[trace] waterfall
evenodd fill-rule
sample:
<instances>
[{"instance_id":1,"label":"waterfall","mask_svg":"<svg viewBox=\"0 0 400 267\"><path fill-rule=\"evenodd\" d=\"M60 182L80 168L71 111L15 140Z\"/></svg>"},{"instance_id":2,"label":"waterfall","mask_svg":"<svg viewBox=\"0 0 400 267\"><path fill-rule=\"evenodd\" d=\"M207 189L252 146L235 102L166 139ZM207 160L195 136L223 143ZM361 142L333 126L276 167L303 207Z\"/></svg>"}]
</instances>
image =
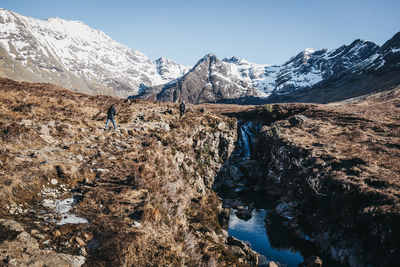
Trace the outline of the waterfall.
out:
<instances>
[{"instance_id":1,"label":"waterfall","mask_svg":"<svg viewBox=\"0 0 400 267\"><path fill-rule=\"evenodd\" d=\"M249 134L246 131L244 127L240 127L240 132L241 150L241 155L245 157L250 157L251 153L250 146Z\"/></svg>"},{"instance_id":2,"label":"waterfall","mask_svg":"<svg viewBox=\"0 0 400 267\"><path fill-rule=\"evenodd\" d=\"M239 144L240 150L238 151L240 155L246 157L250 157L253 150L254 144L254 135L259 131L260 125L257 125L250 121L245 121L247 122L239 122Z\"/></svg>"}]
</instances>

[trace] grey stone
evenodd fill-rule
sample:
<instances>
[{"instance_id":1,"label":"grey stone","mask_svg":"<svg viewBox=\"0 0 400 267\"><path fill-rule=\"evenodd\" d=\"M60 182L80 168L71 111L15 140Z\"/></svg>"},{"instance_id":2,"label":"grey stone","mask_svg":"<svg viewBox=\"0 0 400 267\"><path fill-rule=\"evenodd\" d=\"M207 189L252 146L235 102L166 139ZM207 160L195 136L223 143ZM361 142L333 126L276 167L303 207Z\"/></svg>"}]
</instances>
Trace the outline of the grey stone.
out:
<instances>
[{"instance_id":1,"label":"grey stone","mask_svg":"<svg viewBox=\"0 0 400 267\"><path fill-rule=\"evenodd\" d=\"M303 123L309 119L306 116L302 115L294 115L293 117L289 118L289 122L292 127L299 125Z\"/></svg>"}]
</instances>

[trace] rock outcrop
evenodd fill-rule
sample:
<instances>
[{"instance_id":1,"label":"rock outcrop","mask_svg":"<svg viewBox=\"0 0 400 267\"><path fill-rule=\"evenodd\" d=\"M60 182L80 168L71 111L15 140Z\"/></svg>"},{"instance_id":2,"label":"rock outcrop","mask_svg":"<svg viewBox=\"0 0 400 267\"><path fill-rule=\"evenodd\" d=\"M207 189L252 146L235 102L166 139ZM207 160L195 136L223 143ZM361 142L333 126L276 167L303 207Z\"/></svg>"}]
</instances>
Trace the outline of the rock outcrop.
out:
<instances>
[{"instance_id":1,"label":"rock outcrop","mask_svg":"<svg viewBox=\"0 0 400 267\"><path fill-rule=\"evenodd\" d=\"M399 178L399 135L400 125L398 119L400 103L400 88L366 97L361 101L356 99L351 103L337 103L333 105L312 105L296 104L276 105L260 107L251 112L238 113L242 120L249 119L255 120L264 125L257 134L256 149L251 156L263 174L255 180L246 179L243 171L234 175L230 172L223 173L219 178L228 186L239 182L254 190L281 197L281 204L275 208L275 213L283 218L286 225L300 236L305 236L336 261L353 266L383 265L394 266L399 264L400 231L397 226L400 219L400 203L398 195Z\"/></svg>"},{"instance_id":2,"label":"rock outcrop","mask_svg":"<svg viewBox=\"0 0 400 267\"><path fill-rule=\"evenodd\" d=\"M82 256L70 255L62 253L58 253L50 250L41 249L37 240L24 230L20 223L10 220L0 219L0 248L1 252L0 256L0 260L4 266L66 266L77 267L82 266L85 262L85 257Z\"/></svg>"}]
</instances>

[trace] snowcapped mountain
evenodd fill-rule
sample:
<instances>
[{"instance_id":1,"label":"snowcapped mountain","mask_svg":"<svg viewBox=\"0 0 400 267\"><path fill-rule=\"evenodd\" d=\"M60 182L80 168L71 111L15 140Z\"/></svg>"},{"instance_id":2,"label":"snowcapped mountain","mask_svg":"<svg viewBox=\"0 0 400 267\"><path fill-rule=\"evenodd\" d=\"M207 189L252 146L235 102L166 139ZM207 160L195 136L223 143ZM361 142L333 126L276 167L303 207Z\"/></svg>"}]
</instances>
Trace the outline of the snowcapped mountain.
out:
<instances>
[{"instance_id":1,"label":"snowcapped mountain","mask_svg":"<svg viewBox=\"0 0 400 267\"><path fill-rule=\"evenodd\" d=\"M357 40L348 46L343 46L337 49L331 51L323 50L315 51L314 49L308 48L291 58L281 66L261 65L249 63L243 59L232 58L222 60L232 64L232 69L235 76L240 77L253 85L254 89L267 95L274 93L279 94L283 94L313 86L323 80L339 74L353 65L357 64L370 57L376 52L379 47L372 42Z\"/></svg>"},{"instance_id":2,"label":"snowcapped mountain","mask_svg":"<svg viewBox=\"0 0 400 267\"><path fill-rule=\"evenodd\" d=\"M189 66L185 66L172 60L168 59L164 57L161 57L155 61L154 62L156 66L157 71L163 80L167 80L170 81L185 74L186 73L193 67Z\"/></svg>"},{"instance_id":3,"label":"snowcapped mountain","mask_svg":"<svg viewBox=\"0 0 400 267\"><path fill-rule=\"evenodd\" d=\"M134 50L113 40L104 33L93 29L79 21L68 21L57 18L42 20L26 17L4 9L0 9L0 76L18 80L33 82L48 82L68 88L75 91L92 94L106 94L121 97L133 96L148 99L157 99L163 101L178 101L185 100L193 103L226 101L245 103L276 101L314 101L316 95L320 95L316 101L338 100L372 90L372 87L362 87L360 81L365 81L375 75L393 75L381 81L389 86L388 80L395 83L399 73L400 51L400 32L381 47L369 41L356 40L352 43L329 51L325 49L321 50L306 49L280 65L255 64L236 57L219 60L215 54L208 54L193 67L185 66L166 58L160 58L153 62L140 51ZM347 90L339 94L338 84ZM333 88L329 93L326 88Z\"/></svg>"},{"instance_id":4,"label":"snowcapped mountain","mask_svg":"<svg viewBox=\"0 0 400 267\"><path fill-rule=\"evenodd\" d=\"M139 94L138 98L174 102L185 100L192 103L213 102L224 99L239 98L249 96L262 96L253 87L252 81L249 77L249 71L245 68L240 68L234 64L220 60L213 54L208 54L198 61L197 64L184 75L164 85L160 86L151 87Z\"/></svg>"},{"instance_id":5,"label":"snowcapped mountain","mask_svg":"<svg viewBox=\"0 0 400 267\"><path fill-rule=\"evenodd\" d=\"M151 87L141 93L138 97L145 99L149 98L164 101L179 101L184 100L194 103L222 101L238 103L260 103L260 101L268 102L272 99L287 101L293 95L299 92L326 84L330 81L349 78L351 73L380 72L386 68L397 70L400 63L400 32L381 47L369 41L356 40L349 45L345 45L330 51L326 49L316 51L308 48L291 58L282 65L265 65L250 63L244 59L235 57L220 60L213 54L207 55L202 59L185 75L162 86ZM349 95L362 93L364 91L354 88L347 91ZM304 99L300 101L313 101L312 96ZM253 101L260 97L268 99ZM346 98L346 93L341 95L341 99ZM245 102L245 97L250 100Z\"/></svg>"},{"instance_id":6,"label":"snowcapped mountain","mask_svg":"<svg viewBox=\"0 0 400 267\"><path fill-rule=\"evenodd\" d=\"M315 55L318 51L313 54L314 61L309 62L308 66L319 66L321 81L311 86L296 90L288 91L285 95L278 91L273 93L265 102L313 102L324 103L338 101L371 93L392 88L396 86L400 85L400 31L380 47L371 42L367 41L356 40L350 46L343 46L330 52L321 50L321 55Z\"/></svg>"},{"instance_id":7,"label":"snowcapped mountain","mask_svg":"<svg viewBox=\"0 0 400 267\"><path fill-rule=\"evenodd\" d=\"M34 82L48 82L63 86L78 91L91 94L106 94L124 97L138 92L140 84L148 86L166 83L182 75L187 67L166 59L153 62L142 53L121 44L113 40L104 33L93 29L79 21L68 21L57 18L50 18L46 20L41 20L20 15L4 9L0 9L0 76Z\"/></svg>"}]
</instances>

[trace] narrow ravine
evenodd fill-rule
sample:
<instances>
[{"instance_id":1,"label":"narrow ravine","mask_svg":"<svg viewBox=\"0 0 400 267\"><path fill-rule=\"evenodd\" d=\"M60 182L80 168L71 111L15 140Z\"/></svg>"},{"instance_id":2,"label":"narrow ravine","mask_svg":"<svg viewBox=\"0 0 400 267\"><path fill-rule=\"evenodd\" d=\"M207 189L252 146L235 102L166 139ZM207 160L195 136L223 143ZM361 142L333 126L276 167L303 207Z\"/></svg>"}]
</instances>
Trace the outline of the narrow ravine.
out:
<instances>
[{"instance_id":1,"label":"narrow ravine","mask_svg":"<svg viewBox=\"0 0 400 267\"><path fill-rule=\"evenodd\" d=\"M279 202L277 197L254 191L251 183L257 178L252 176L252 171L257 170L257 163L252 157L258 132L262 125L249 121L244 122L238 121L238 140L235 150L220 174L218 187L223 190L217 190L224 201L224 207L230 209L228 228L228 234L238 239L247 244L256 252L260 255L259 266L268 266L269 262L273 262L278 263L282 266L298 266L304 262L306 258L318 253L312 243L306 238L298 236L284 226L285 222L285 218L275 214L275 209ZM227 184L221 184L221 180L227 182Z\"/></svg>"}]
</instances>

